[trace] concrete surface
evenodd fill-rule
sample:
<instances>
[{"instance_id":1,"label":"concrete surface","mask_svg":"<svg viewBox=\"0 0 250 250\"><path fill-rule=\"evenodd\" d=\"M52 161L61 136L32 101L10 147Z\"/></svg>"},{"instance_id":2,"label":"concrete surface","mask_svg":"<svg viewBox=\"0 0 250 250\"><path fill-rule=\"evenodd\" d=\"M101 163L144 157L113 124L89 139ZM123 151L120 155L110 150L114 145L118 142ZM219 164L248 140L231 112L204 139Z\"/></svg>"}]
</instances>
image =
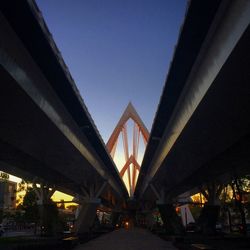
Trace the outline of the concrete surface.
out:
<instances>
[{"instance_id":1,"label":"concrete surface","mask_svg":"<svg viewBox=\"0 0 250 250\"><path fill-rule=\"evenodd\" d=\"M171 242L168 242L163 240L157 236L152 234L148 231L143 229L130 229L128 230L124 229L120 229L104 235L96 239L80 245L73 250L94 250L92 249L99 250L113 250L111 249L120 250L164 250L162 249L169 250L174 250L178 249L174 247Z\"/></svg>"}]
</instances>

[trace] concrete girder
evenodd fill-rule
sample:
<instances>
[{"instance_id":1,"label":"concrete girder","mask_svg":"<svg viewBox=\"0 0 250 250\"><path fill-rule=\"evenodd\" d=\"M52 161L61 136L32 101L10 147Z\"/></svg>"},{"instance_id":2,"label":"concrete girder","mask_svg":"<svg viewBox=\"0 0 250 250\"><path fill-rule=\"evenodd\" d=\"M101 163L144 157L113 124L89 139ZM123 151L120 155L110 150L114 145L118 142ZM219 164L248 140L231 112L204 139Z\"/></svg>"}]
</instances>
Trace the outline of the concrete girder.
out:
<instances>
[{"instance_id":1,"label":"concrete girder","mask_svg":"<svg viewBox=\"0 0 250 250\"><path fill-rule=\"evenodd\" d=\"M25 46L11 27L1 12L0 15L0 22L2 34L0 40L0 61L2 69L10 76L18 89L24 93L32 101L34 106L55 126L67 142L73 146L74 150L78 151L79 157L85 158L85 168L88 168L88 175L97 176L101 180L106 180L114 191L117 196L123 198L124 193L118 183L114 179L112 175L106 171L106 167L97 153L83 133L81 127L78 126L67 109L56 94L40 68L38 66ZM51 164L51 166L71 180L69 181L76 184L80 175L72 176L72 170L71 172L66 168L61 168L60 170L59 164ZM29 153L22 143L13 145L24 152ZM35 156L44 159L47 157L46 155ZM57 184L60 186L64 186L64 184ZM7 142L9 138L4 138ZM72 190L70 191L74 192L77 190Z\"/></svg>"},{"instance_id":2,"label":"concrete girder","mask_svg":"<svg viewBox=\"0 0 250 250\"><path fill-rule=\"evenodd\" d=\"M164 161L167 157L186 126L190 121L197 108L210 89L219 73L249 26L250 20L250 5L249 1L222 1L222 3L211 26L197 58L190 72L184 88L179 99L174 108L171 119L170 119L162 137L140 188L140 197L142 197L145 192L149 187L150 183L154 182L156 175L164 164Z\"/></svg>"}]
</instances>

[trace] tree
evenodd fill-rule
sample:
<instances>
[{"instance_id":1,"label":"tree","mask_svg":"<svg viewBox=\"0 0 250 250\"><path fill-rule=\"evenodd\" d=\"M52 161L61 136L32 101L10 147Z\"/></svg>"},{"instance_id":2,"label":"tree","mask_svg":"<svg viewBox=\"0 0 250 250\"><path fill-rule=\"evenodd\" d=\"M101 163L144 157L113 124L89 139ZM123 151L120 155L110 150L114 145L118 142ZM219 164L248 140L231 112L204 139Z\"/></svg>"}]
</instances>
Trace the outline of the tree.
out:
<instances>
[{"instance_id":1,"label":"tree","mask_svg":"<svg viewBox=\"0 0 250 250\"><path fill-rule=\"evenodd\" d=\"M219 198L224 187L225 186L221 183L217 181L213 180L206 183L206 185L201 188L201 192L202 194L205 198L207 202L206 203L201 211L198 221L204 233L215 233L216 231L216 224L219 217L220 211L220 200Z\"/></svg>"},{"instance_id":2,"label":"tree","mask_svg":"<svg viewBox=\"0 0 250 250\"><path fill-rule=\"evenodd\" d=\"M63 199L59 200L61 201L60 205L57 207L60 209L65 210L65 204Z\"/></svg>"},{"instance_id":3,"label":"tree","mask_svg":"<svg viewBox=\"0 0 250 250\"><path fill-rule=\"evenodd\" d=\"M242 228L242 232L245 236L246 234L246 220L245 205L243 202L243 193L245 192L249 192L250 190L250 176L248 175L244 175L246 176L239 177L235 174L230 185L232 189L233 193L234 203L235 201L235 207L239 209L238 210L241 216Z\"/></svg>"},{"instance_id":4,"label":"tree","mask_svg":"<svg viewBox=\"0 0 250 250\"><path fill-rule=\"evenodd\" d=\"M7 182L9 179L9 174L8 174L4 172L0 172L0 176L1 182ZM3 203L2 205L0 200L0 224L5 216L5 215L3 207ZM4 188L3 192L6 193L8 192L7 187L8 186L4 186Z\"/></svg>"},{"instance_id":5,"label":"tree","mask_svg":"<svg viewBox=\"0 0 250 250\"><path fill-rule=\"evenodd\" d=\"M74 213L76 212L78 206L76 205L70 205L66 207L68 208L67 209Z\"/></svg>"},{"instance_id":6,"label":"tree","mask_svg":"<svg viewBox=\"0 0 250 250\"><path fill-rule=\"evenodd\" d=\"M225 185L221 183L215 181L211 181L207 183L206 184L202 189L201 187L201 192L203 196L204 196L207 201L207 204L212 205L216 205L220 204L220 199L219 199Z\"/></svg>"},{"instance_id":7,"label":"tree","mask_svg":"<svg viewBox=\"0 0 250 250\"><path fill-rule=\"evenodd\" d=\"M47 204L43 204L41 208L42 210L41 217L42 215L41 221L41 225L43 229L43 234L49 236L49 235L53 235L56 233L59 222L59 216L58 209L55 203L50 199L48 203Z\"/></svg>"},{"instance_id":8,"label":"tree","mask_svg":"<svg viewBox=\"0 0 250 250\"><path fill-rule=\"evenodd\" d=\"M28 187L26 191L26 193L23 199L22 207L25 212L24 217L27 222L33 223L37 224L40 218L38 208L37 201L37 197L35 192L33 188L32 187Z\"/></svg>"},{"instance_id":9,"label":"tree","mask_svg":"<svg viewBox=\"0 0 250 250\"><path fill-rule=\"evenodd\" d=\"M23 198L24 198L27 188L27 187L30 183L27 182L22 179L20 183L18 183L16 192L17 198L16 202L17 204L17 209L19 206L21 210L22 208Z\"/></svg>"},{"instance_id":10,"label":"tree","mask_svg":"<svg viewBox=\"0 0 250 250\"><path fill-rule=\"evenodd\" d=\"M0 178L5 180L9 180L9 174L8 174L4 172L0 172Z\"/></svg>"}]
</instances>

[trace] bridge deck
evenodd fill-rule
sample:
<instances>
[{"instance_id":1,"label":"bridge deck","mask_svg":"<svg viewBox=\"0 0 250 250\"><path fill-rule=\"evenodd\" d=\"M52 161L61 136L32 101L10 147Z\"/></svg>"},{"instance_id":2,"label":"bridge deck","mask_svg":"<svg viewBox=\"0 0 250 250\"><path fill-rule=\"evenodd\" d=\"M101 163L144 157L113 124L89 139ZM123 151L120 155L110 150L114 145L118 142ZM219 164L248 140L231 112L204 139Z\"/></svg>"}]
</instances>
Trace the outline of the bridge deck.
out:
<instances>
[{"instance_id":1,"label":"bridge deck","mask_svg":"<svg viewBox=\"0 0 250 250\"><path fill-rule=\"evenodd\" d=\"M74 250L93 250L91 249L100 250L112 249L121 250L159 250L163 249L170 250L175 250L176 248L169 242L163 240L157 236L152 234L146 230L140 229L129 229L131 230L120 229L104 235L100 237L85 244L77 246Z\"/></svg>"}]
</instances>

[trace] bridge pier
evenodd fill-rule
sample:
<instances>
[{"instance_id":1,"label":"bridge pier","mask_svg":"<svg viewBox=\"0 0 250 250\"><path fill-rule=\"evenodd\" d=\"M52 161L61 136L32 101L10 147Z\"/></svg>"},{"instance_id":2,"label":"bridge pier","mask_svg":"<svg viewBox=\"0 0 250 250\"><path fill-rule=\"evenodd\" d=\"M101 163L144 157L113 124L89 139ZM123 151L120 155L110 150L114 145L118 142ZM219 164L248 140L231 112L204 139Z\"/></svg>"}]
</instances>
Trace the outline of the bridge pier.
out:
<instances>
[{"instance_id":1,"label":"bridge pier","mask_svg":"<svg viewBox=\"0 0 250 250\"><path fill-rule=\"evenodd\" d=\"M150 186L157 199L156 204L160 213L163 223L167 231L167 233L172 234L180 234L184 233L184 228L180 218L177 214L175 209L172 203L171 202L171 198L166 196L165 190L163 187L159 192L153 184L151 182Z\"/></svg>"},{"instance_id":2,"label":"bridge pier","mask_svg":"<svg viewBox=\"0 0 250 250\"><path fill-rule=\"evenodd\" d=\"M56 222L55 222L57 210L52 206L54 205L51 199L52 195L54 194L55 190L54 188L49 188L49 186L41 182L40 187L33 185L34 190L38 199L37 201L39 214L40 218L41 234L48 235L52 235L56 233Z\"/></svg>"},{"instance_id":3,"label":"bridge pier","mask_svg":"<svg viewBox=\"0 0 250 250\"><path fill-rule=\"evenodd\" d=\"M215 181L212 181L208 183L207 182L201 190L202 195L203 194L207 201L202 209L200 216L198 220L198 223L201 227L202 232L206 234L212 234L216 233L216 223L218 219L220 211L220 201L219 197L224 187L224 185L220 183Z\"/></svg>"},{"instance_id":4,"label":"bridge pier","mask_svg":"<svg viewBox=\"0 0 250 250\"><path fill-rule=\"evenodd\" d=\"M159 210L162 220L167 231L167 233L172 234L182 234L184 231L183 225L182 224L181 219L177 214L173 205L173 204L158 202L157 201L157 206Z\"/></svg>"},{"instance_id":5,"label":"bridge pier","mask_svg":"<svg viewBox=\"0 0 250 250\"><path fill-rule=\"evenodd\" d=\"M91 232L92 227L93 227L96 216L96 211L101 202L101 200L97 198L89 198L91 199L86 199L78 210L79 213L78 214L75 222L74 229L75 234L80 235L84 235L90 232Z\"/></svg>"},{"instance_id":6,"label":"bridge pier","mask_svg":"<svg viewBox=\"0 0 250 250\"><path fill-rule=\"evenodd\" d=\"M218 219L220 211L220 206L218 205L205 204L203 208L202 209L198 222L201 227L203 233L208 234L214 234L216 231L216 223Z\"/></svg>"}]
</instances>

